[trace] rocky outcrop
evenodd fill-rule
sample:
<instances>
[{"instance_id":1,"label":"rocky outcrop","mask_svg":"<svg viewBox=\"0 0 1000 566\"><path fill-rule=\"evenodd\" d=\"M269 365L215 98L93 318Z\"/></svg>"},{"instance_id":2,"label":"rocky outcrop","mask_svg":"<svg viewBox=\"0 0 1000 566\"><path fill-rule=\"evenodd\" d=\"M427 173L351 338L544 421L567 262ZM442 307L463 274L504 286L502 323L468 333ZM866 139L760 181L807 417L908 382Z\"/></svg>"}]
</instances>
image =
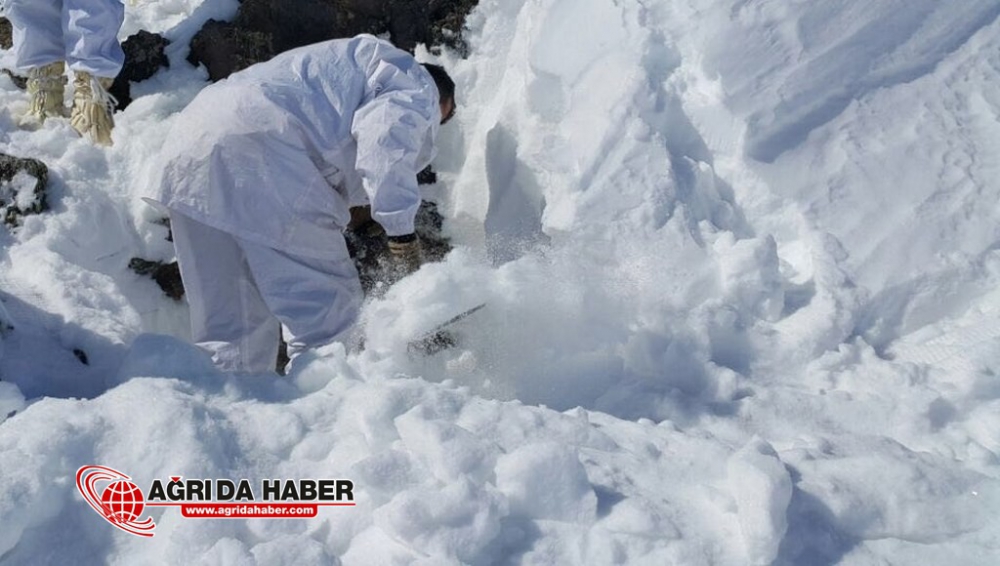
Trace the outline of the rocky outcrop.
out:
<instances>
[{"instance_id":1,"label":"rocky outcrop","mask_svg":"<svg viewBox=\"0 0 1000 566\"><path fill-rule=\"evenodd\" d=\"M399 47L412 51L417 44L444 45L463 50L462 28L466 17L478 0L243 0L236 18L231 22L209 21L192 41L189 61L195 65L204 64L212 81L219 80L254 63L266 60L283 51L329 39L352 36L360 33L389 34L390 40Z\"/></svg>"}]
</instances>

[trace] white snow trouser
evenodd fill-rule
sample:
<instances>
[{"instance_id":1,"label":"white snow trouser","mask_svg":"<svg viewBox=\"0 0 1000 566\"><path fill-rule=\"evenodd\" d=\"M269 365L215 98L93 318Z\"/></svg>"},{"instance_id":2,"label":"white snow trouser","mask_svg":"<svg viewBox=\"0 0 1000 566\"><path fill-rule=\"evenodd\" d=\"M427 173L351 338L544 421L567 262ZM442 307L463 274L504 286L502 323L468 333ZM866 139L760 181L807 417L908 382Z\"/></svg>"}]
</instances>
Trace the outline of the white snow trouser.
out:
<instances>
[{"instance_id":1,"label":"white snow trouser","mask_svg":"<svg viewBox=\"0 0 1000 566\"><path fill-rule=\"evenodd\" d=\"M17 67L21 70L36 68L58 61L66 61L72 70L88 72L95 76L112 78L118 75L124 63L124 53L117 37L124 20L124 7L120 0L6 0L6 16L12 24Z\"/></svg>"},{"instance_id":2,"label":"white snow trouser","mask_svg":"<svg viewBox=\"0 0 1000 566\"><path fill-rule=\"evenodd\" d=\"M357 318L363 296L357 272L343 238L330 242L331 256L325 259L299 256L250 242L208 226L172 210L170 215L174 244L189 307L193 341L211 353L216 366L223 370L241 373L274 372L281 326L285 327L289 355L292 359L305 350L338 341L345 342Z\"/></svg>"}]
</instances>

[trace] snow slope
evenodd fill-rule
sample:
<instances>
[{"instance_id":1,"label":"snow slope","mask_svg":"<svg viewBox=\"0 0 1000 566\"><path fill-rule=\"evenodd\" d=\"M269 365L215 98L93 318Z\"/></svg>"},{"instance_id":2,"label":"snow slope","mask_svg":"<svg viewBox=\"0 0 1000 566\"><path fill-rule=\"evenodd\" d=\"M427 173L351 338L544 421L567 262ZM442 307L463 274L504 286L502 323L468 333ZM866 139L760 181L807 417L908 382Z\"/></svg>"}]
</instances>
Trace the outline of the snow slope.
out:
<instances>
[{"instance_id":1,"label":"snow slope","mask_svg":"<svg viewBox=\"0 0 1000 566\"><path fill-rule=\"evenodd\" d=\"M125 267L132 256L169 259L165 230L141 200L155 180L156 153L173 117L205 83L205 73L183 64L186 40L206 19L234 14L235 0L161 0L132 8L122 36L141 28L170 36L172 68L135 87L136 101L117 117L116 147L104 151L74 137L64 121L30 133L14 127L27 96L0 76L0 151L42 159L51 167L54 210L0 235L0 319L15 327L0 338L0 564L122 563L293 564L995 564L1000 556L1000 254L997 250L1000 6L996 2L705 0L483 0L469 19L471 56L440 55L459 83L459 114L442 132L438 184L430 188L458 248L441 264L429 265L365 308L367 350L351 356L335 345L297 360L289 378L236 378L216 373L200 352L185 343L185 310ZM196 520L156 509L157 535L148 541L119 532L92 514L72 484L78 466L105 464L129 473L141 487L162 477L347 477L356 481L359 505L309 520ZM459 323L462 346L424 359L407 354L406 341L481 302L488 307Z\"/></svg>"}]
</instances>

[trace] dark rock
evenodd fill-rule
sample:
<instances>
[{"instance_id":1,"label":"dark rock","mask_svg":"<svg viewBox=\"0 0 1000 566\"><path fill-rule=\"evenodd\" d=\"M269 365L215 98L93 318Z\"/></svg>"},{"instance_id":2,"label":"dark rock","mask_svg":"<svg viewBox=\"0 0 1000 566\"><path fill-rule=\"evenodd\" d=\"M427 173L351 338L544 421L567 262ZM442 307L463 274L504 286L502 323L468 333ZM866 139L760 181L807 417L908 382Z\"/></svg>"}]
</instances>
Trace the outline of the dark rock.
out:
<instances>
[{"instance_id":1,"label":"dark rock","mask_svg":"<svg viewBox=\"0 0 1000 566\"><path fill-rule=\"evenodd\" d=\"M444 45L458 52L463 57L468 57L468 46L464 38L465 19L478 4L478 0L441 0L434 3L437 7L432 17L430 32L432 38L426 43L433 46Z\"/></svg>"},{"instance_id":2,"label":"dark rock","mask_svg":"<svg viewBox=\"0 0 1000 566\"><path fill-rule=\"evenodd\" d=\"M184 295L184 288L177 262L165 263L157 261L152 261L139 258L132 258L129 263L129 268L139 275L143 275L150 276L159 286L164 293L170 298L178 301L182 299Z\"/></svg>"},{"instance_id":3,"label":"dark rock","mask_svg":"<svg viewBox=\"0 0 1000 566\"><path fill-rule=\"evenodd\" d=\"M388 31L394 45L412 52L418 43L430 43L431 36L430 31L431 23L430 2L390 2L387 7L388 15Z\"/></svg>"},{"instance_id":4,"label":"dark rock","mask_svg":"<svg viewBox=\"0 0 1000 566\"><path fill-rule=\"evenodd\" d=\"M158 34L148 32L144 30L140 31L126 39L122 45L126 57L122 73L134 82L139 82L150 78L163 68L169 68L169 60L164 52L171 42Z\"/></svg>"},{"instance_id":5,"label":"dark rock","mask_svg":"<svg viewBox=\"0 0 1000 566\"><path fill-rule=\"evenodd\" d=\"M166 55L165 51L170 42L160 35L141 30L124 41L122 45L125 55L125 62L122 70L111 87L110 92L118 101L117 109L122 110L131 103L130 88L130 83L140 82L150 78L161 69L169 67L169 61Z\"/></svg>"},{"instance_id":6,"label":"dark rock","mask_svg":"<svg viewBox=\"0 0 1000 566\"><path fill-rule=\"evenodd\" d=\"M417 174L417 180L419 185L424 185L433 184L437 183L437 177L436 172L431 168L433 167L429 165L423 170Z\"/></svg>"},{"instance_id":7,"label":"dark rock","mask_svg":"<svg viewBox=\"0 0 1000 566\"><path fill-rule=\"evenodd\" d=\"M74 355L81 363L85 365L89 365L89 359L85 351L78 348L71 351Z\"/></svg>"},{"instance_id":8,"label":"dark rock","mask_svg":"<svg viewBox=\"0 0 1000 566\"><path fill-rule=\"evenodd\" d=\"M7 50L11 49L13 45L12 34L12 25L8 19L4 18L0 18L0 48Z\"/></svg>"},{"instance_id":9,"label":"dark rock","mask_svg":"<svg viewBox=\"0 0 1000 566\"><path fill-rule=\"evenodd\" d=\"M263 61L290 49L329 39L354 36L360 33L389 33L391 41L399 47L412 51L418 43L430 45L447 45L465 52L462 31L465 19L478 0L243 0L236 18L227 23L210 20L192 40L189 60L193 65L204 64L212 80L216 81L257 62Z\"/></svg>"},{"instance_id":10,"label":"dark rock","mask_svg":"<svg viewBox=\"0 0 1000 566\"><path fill-rule=\"evenodd\" d=\"M29 158L19 158L4 154L0 154L0 215L5 223L11 226L19 225L21 216L32 214L37 214L48 210L46 192L48 177L48 167L40 161ZM24 175L35 180L29 182ZM30 183L30 187L23 184Z\"/></svg>"},{"instance_id":11,"label":"dark rock","mask_svg":"<svg viewBox=\"0 0 1000 566\"><path fill-rule=\"evenodd\" d=\"M440 330L427 337L408 343L407 348L408 353L413 353L427 356L431 356L437 353L457 346L458 342L454 334L447 330Z\"/></svg>"},{"instance_id":12,"label":"dark rock","mask_svg":"<svg viewBox=\"0 0 1000 566\"><path fill-rule=\"evenodd\" d=\"M163 265L162 262L146 260L144 259L135 257L130 260L128 267L134 272L139 275L151 275L159 267Z\"/></svg>"},{"instance_id":13,"label":"dark rock","mask_svg":"<svg viewBox=\"0 0 1000 566\"><path fill-rule=\"evenodd\" d=\"M1 72L11 78L12 81L18 88L23 89L27 89L27 78L16 74L8 69L2 69Z\"/></svg>"},{"instance_id":14,"label":"dark rock","mask_svg":"<svg viewBox=\"0 0 1000 566\"><path fill-rule=\"evenodd\" d=\"M153 272L152 277L168 297L180 301L184 294L184 289L179 267L176 261L171 263L165 264Z\"/></svg>"},{"instance_id":15,"label":"dark rock","mask_svg":"<svg viewBox=\"0 0 1000 566\"><path fill-rule=\"evenodd\" d=\"M275 54L297 47L337 37L336 29L356 29L354 33L373 32L381 27L382 0L243 0L237 16L233 23L236 28L260 32L270 35Z\"/></svg>"},{"instance_id":16,"label":"dark rock","mask_svg":"<svg viewBox=\"0 0 1000 566\"><path fill-rule=\"evenodd\" d=\"M12 36L12 24L5 18L0 18L0 47L7 50L11 49L13 45ZM27 78L17 75L9 69L2 69L1 73L8 75L17 86L22 89L26 88Z\"/></svg>"},{"instance_id":17,"label":"dark rock","mask_svg":"<svg viewBox=\"0 0 1000 566\"><path fill-rule=\"evenodd\" d=\"M276 53L273 47L271 35L263 32L240 29L231 24L210 19L191 41L188 61L194 65L204 64L212 81L220 80L255 63L272 58Z\"/></svg>"},{"instance_id":18,"label":"dark rock","mask_svg":"<svg viewBox=\"0 0 1000 566\"><path fill-rule=\"evenodd\" d=\"M276 372L280 375L286 375L287 366L290 361L290 357L288 353L288 346L286 341L283 336L284 332L282 328L279 340L279 348L276 361Z\"/></svg>"}]
</instances>

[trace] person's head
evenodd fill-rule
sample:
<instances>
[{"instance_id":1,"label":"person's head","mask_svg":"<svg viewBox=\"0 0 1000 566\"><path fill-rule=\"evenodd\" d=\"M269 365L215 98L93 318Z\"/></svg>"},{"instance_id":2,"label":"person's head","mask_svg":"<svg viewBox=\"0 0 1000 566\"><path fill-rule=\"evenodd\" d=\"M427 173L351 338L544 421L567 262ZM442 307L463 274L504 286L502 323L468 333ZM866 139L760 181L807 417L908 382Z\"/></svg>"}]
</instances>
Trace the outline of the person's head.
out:
<instances>
[{"instance_id":1,"label":"person's head","mask_svg":"<svg viewBox=\"0 0 1000 566\"><path fill-rule=\"evenodd\" d=\"M438 89L442 120L441 124L445 123L452 118L456 110L455 91L455 84L444 68L438 65L427 63L422 63L425 68L433 78Z\"/></svg>"}]
</instances>

